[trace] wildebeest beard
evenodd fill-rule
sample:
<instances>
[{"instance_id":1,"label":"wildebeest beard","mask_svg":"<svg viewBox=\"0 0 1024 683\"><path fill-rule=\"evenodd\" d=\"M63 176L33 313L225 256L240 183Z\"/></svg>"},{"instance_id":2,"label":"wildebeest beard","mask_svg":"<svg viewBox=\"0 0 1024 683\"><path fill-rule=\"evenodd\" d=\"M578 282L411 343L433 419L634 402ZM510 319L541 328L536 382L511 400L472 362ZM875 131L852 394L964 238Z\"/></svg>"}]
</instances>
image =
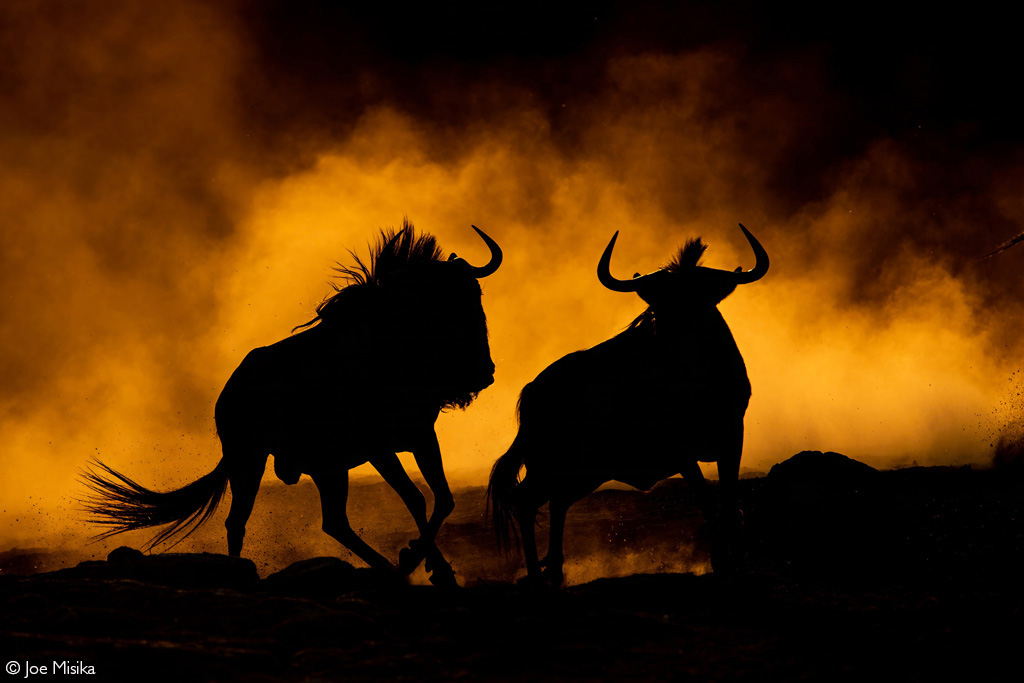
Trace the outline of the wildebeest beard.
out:
<instances>
[{"instance_id":1,"label":"wildebeest beard","mask_svg":"<svg viewBox=\"0 0 1024 683\"><path fill-rule=\"evenodd\" d=\"M491 372L476 372L472 374L466 373L464 378L456 376L451 376L451 381L443 383L438 386L439 392L439 401L442 410L459 409L465 409L476 399L479 392L493 383L493 364Z\"/></svg>"},{"instance_id":2,"label":"wildebeest beard","mask_svg":"<svg viewBox=\"0 0 1024 683\"><path fill-rule=\"evenodd\" d=\"M471 391L442 400L442 410L455 408L460 409L464 409L470 405L476 398L479 392L477 391Z\"/></svg>"}]
</instances>

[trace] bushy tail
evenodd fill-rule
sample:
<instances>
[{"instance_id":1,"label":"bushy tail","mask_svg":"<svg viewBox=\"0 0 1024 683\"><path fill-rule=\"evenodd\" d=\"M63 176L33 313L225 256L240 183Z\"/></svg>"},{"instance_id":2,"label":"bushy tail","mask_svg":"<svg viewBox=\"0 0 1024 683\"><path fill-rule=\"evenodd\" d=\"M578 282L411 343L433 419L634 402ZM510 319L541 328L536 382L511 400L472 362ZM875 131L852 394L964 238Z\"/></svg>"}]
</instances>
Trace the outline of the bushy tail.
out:
<instances>
[{"instance_id":1,"label":"bushy tail","mask_svg":"<svg viewBox=\"0 0 1024 683\"><path fill-rule=\"evenodd\" d=\"M89 470L82 475L82 482L95 494L82 501L85 511L91 515L89 522L109 529L96 536L97 541L125 532L169 524L166 528L153 537L146 546L147 551L183 532L174 545L185 539L213 515L224 493L228 481L226 465L223 459L212 472L179 489L164 493L150 490L99 461L95 463L106 475Z\"/></svg>"},{"instance_id":2,"label":"bushy tail","mask_svg":"<svg viewBox=\"0 0 1024 683\"><path fill-rule=\"evenodd\" d=\"M511 549L510 537L514 535L517 548L519 543L519 538L514 522L514 492L520 480L519 473L524 463L524 457L519 453L523 450L516 447L517 438L507 452L496 461L492 469L487 490L487 509L491 511L493 525L499 549L503 549L508 553Z\"/></svg>"}]
</instances>

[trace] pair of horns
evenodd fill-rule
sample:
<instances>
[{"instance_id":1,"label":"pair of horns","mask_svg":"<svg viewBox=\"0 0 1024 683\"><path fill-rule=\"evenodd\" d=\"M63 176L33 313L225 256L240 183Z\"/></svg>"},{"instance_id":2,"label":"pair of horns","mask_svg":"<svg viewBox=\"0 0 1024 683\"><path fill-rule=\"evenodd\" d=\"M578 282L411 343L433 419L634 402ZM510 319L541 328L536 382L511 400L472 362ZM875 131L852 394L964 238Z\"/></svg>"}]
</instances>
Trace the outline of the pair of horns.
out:
<instances>
[{"instance_id":1,"label":"pair of horns","mask_svg":"<svg viewBox=\"0 0 1024 683\"><path fill-rule=\"evenodd\" d=\"M769 258L766 251L754 236L743 225L739 224L756 257L755 267L749 271L743 272L738 268L736 272L706 268L702 270L716 272L729 279L737 285L750 283L760 279L765 275L769 267ZM610 275L610 265L611 255L619 233L616 231L600 259L597 270L599 280L608 289L618 292L636 292L641 283L647 276L635 277L631 280L620 280Z\"/></svg>"},{"instance_id":2,"label":"pair of horns","mask_svg":"<svg viewBox=\"0 0 1024 683\"><path fill-rule=\"evenodd\" d=\"M464 260L462 261L468 265L473 276L478 279L486 277L496 272L502 261L503 257L502 251L497 243L485 233L475 226L471 226L478 234L488 247L491 255L490 261L484 266L480 267L473 266ZM449 256L448 261L453 261L459 258L454 252Z\"/></svg>"}]
</instances>

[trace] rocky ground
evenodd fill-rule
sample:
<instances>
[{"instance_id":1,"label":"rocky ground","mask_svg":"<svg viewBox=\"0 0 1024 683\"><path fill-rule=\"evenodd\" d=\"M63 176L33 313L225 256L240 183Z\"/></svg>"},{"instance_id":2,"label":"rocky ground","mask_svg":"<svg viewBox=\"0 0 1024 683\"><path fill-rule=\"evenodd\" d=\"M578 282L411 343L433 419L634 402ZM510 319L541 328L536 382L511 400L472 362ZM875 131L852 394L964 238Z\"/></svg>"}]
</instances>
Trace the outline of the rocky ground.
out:
<instances>
[{"instance_id":1,"label":"rocky ground","mask_svg":"<svg viewBox=\"0 0 1024 683\"><path fill-rule=\"evenodd\" d=\"M520 565L495 554L491 536L477 517L454 518L441 541L463 584L458 590L406 584L330 557L306 559L264 576L251 560L199 553L147 555L125 548L102 560L50 572L28 574L46 552L6 552L0 558L0 653L11 680L24 677L27 666L95 671L90 680L667 680L862 680L866 679L945 680L957 675L977 680L1019 679L1016 651L1021 641L1021 571L1024 567L1023 477L1018 469L918 468L877 472L836 455L806 453L743 485L748 572L728 580L706 572L706 537L689 492L680 480L669 480L650 492L602 490L573 509L567 534L570 586L561 590L526 588L512 583ZM483 495L480 490L461 492L463 507Z\"/></svg>"}]
</instances>

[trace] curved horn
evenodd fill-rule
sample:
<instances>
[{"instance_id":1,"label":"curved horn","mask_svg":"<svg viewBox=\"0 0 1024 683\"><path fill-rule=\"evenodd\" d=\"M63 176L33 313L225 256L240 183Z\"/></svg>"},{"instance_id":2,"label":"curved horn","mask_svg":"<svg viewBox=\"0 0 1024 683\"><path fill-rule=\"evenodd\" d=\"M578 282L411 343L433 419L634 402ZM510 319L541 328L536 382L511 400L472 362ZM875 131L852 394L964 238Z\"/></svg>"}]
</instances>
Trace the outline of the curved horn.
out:
<instances>
[{"instance_id":1,"label":"curved horn","mask_svg":"<svg viewBox=\"0 0 1024 683\"><path fill-rule=\"evenodd\" d=\"M741 224L739 224L755 255L756 261L754 268L749 271L743 272L736 272L732 275L734 280L738 284L745 284L753 282L760 279L767 273L769 266L769 258L766 251L755 237Z\"/></svg>"},{"instance_id":2,"label":"curved horn","mask_svg":"<svg viewBox=\"0 0 1024 683\"><path fill-rule=\"evenodd\" d=\"M621 292L635 292L639 283L639 278L631 280L619 280L613 277L610 273L610 263L611 255L619 233L619 231L616 231L610 241L599 261L597 269L597 274L601 284L612 291Z\"/></svg>"},{"instance_id":3,"label":"curved horn","mask_svg":"<svg viewBox=\"0 0 1024 683\"><path fill-rule=\"evenodd\" d=\"M482 267L470 266L471 271L474 277L478 279L486 277L494 273L501 264L503 256L502 252L498 244L485 233L475 226L471 226L479 235L491 251L491 258L488 264Z\"/></svg>"},{"instance_id":4,"label":"curved horn","mask_svg":"<svg viewBox=\"0 0 1024 683\"><path fill-rule=\"evenodd\" d=\"M724 278L737 285L750 283L760 279L765 275L769 267L769 258L766 251L759 242L743 225L738 224L746 237L756 257L756 262L754 268L745 272L740 267L734 271L730 271L701 267L703 270L718 273Z\"/></svg>"}]
</instances>

